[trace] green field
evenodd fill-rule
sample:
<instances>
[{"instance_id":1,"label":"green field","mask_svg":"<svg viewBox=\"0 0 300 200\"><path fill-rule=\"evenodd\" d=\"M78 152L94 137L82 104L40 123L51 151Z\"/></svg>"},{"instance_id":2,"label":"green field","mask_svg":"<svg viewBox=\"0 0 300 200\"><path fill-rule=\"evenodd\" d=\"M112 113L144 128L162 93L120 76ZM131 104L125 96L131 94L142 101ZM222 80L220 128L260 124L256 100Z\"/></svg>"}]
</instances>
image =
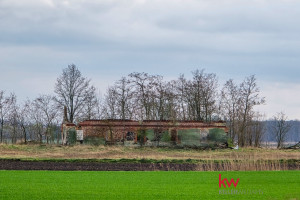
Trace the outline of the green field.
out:
<instances>
[{"instance_id":1,"label":"green field","mask_svg":"<svg viewBox=\"0 0 300 200\"><path fill-rule=\"evenodd\" d=\"M289 199L300 199L300 171L267 171L245 172L168 172L161 171L147 172L111 172L71 171L0 171L0 199L83 199L87 200L92 199L117 199L121 200L126 199L176 199L180 200L187 199ZM242 194L220 194L218 176L222 173L222 179L241 178L235 190ZM233 184L230 189L225 189L227 192L234 188Z\"/></svg>"}]
</instances>

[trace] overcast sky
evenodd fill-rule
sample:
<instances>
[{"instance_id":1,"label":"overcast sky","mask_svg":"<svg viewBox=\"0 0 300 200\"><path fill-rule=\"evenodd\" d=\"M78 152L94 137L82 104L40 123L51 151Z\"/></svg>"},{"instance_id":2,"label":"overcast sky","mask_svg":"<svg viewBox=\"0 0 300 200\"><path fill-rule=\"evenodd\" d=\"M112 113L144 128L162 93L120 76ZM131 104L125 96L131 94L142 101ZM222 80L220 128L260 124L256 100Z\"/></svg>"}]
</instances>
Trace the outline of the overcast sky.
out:
<instances>
[{"instance_id":1,"label":"overcast sky","mask_svg":"<svg viewBox=\"0 0 300 200\"><path fill-rule=\"evenodd\" d=\"M292 0L186 0L73 0L0 0L0 90L4 90L8 93L15 92L20 99L33 98L40 94L52 93L56 79L67 65L73 63L77 65L85 77L91 78L94 85L104 93L108 85L112 85L113 81L134 71L163 75L167 79L176 78L181 72L189 76L192 70L205 68L207 72L216 73L219 78L219 84L222 85L227 79L232 78L237 82L242 81L245 76L255 74L262 92L262 96L266 96L266 105L258 108L269 117L280 111L286 112L290 119L300 119L300 19L300 1Z\"/></svg>"}]
</instances>

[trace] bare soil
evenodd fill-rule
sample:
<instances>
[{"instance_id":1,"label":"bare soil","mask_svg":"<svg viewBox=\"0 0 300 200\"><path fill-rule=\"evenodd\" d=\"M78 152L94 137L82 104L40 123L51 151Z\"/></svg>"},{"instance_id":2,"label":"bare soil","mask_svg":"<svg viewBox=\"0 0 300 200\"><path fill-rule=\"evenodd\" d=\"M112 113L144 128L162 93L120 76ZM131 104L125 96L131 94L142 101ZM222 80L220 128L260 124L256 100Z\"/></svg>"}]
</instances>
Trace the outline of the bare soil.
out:
<instances>
[{"instance_id":1,"label":"bare soil","mask_svg":"<svg viewBox=\"0 0 300 200\"><path fill-rule=\"evenodd\" d=\"M88 162L53 162L31 161L7 160L0 160L0 170L50 170L73 171L192 171L196 170L197 164L187 164L165 163L110 163Z\"/></svg>"},{"instance_id":2,"label":"bare soil","mask_svg":"<svg viewBox=\"0 0 300 200\"><path fill-rule=\"evenodd\" d=\"M3 160L0 160L0 170L48 170L71 171L222 171L245 170L250 170L255 171L266 170L266 166L256 164L254 168L250 164L244 165L242 164L238 166L241 168L236 168L237 166L233 164L229 165L220 163L203 163L199 164L185 163L180 164L176 163L110 163L88 162L62 162L40 161L24 161L16 159L7 159ZM273 164L267 166L269 170L300 170L300 166L299 163L287 163L289 164L276 165L272 166Z\"/></svg>"}]
</instances>

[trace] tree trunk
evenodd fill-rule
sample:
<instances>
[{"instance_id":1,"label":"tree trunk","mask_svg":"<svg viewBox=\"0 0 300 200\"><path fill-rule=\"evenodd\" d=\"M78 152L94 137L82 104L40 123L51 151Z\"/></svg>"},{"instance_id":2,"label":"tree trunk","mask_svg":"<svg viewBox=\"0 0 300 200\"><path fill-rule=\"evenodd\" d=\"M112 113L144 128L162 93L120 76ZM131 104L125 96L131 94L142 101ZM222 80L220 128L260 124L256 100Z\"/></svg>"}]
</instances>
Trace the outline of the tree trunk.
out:
<instances>
[{"instance_id":1,"label":"tree trunk","mask_svg":"<svg viewBox=\"0 0 300 200\"><path fill-rule=\"evenodd\" d=\"M27 144L27 137L26 130L24 125L22 125L23 134L24 138L24 143Z\"/></svg>"},{"instance_id":2,"label":"tree trunk","mask_svg":"<svg viewBox=\"0 0 300 200\"><path fill-rule=\"evenodd\" d=\"M3 130L4 122L2 118L1 121L1 126L0 133L1 137L0 142L3 143Z\"/></svg>"}]
</instances>

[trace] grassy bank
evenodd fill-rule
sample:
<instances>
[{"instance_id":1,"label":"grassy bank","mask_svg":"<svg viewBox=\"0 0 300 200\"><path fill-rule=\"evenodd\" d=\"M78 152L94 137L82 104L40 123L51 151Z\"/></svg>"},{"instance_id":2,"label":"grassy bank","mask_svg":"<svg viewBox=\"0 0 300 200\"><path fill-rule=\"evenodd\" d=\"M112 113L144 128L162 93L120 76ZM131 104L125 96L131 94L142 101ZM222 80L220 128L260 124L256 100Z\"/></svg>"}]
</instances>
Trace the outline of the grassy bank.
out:
<instances>
[{"instance_id":1,"label":"grassy bank","mask_svg":"<svg viewBox=\"0 0 300 200\"><path fill-rule=\"evenodd\" d=\"M214 150L210 150L202 151L204 150L184 149L160 148L152 148L148 147L138 148L119 146L88 146L86 145L70 146L40 145L0 145L0 158L27 158L34 159L32 158L41 159L137 159L170 160L186 160L190 159L195 160L227 160L231 161L238 160L279 160L283 159L286 160L293 159L300 160L300 150L276 150L278 149L245 148L237 150L228 149Z\"/></svg>"},{"instance_id":2,"label":"grassy bank","mask_svg":"<svg viewBox=\"0 0 300 200\"><path fill-rule=\"evenodd\" d=\"M279 199L299 199L300 195L300 171L284 171L242 172L87 172L37 171L0 171L0 199L181 199ZM219 174L222 174L222 179L226 178L230 181L231 177L235 180L240 179L235 189L232 184L231 188L219 188ZM231 189L234 189L235 194L231 194Z\"/></svg>"},{"instance_id":3,"label":"grassy bank","mask_svg":"<svg viewBox=\"0 0 300 200\"><path fill-rule=\"evenodd\" d=\"M252 171L275 170L300 170L300 150L276 150L278 149L245 148L237 150L228 149L212 150L178 149L164 148L149 148L151 147L136 148L120 146L88 146L84 145L72 146L38 145L0 145L0 160L11 159L16 159L22 161L41 162L86 162L109 163L164 163L191 164L198 165L193 168L199 171Z\"/></svg>"}]
</instances>

